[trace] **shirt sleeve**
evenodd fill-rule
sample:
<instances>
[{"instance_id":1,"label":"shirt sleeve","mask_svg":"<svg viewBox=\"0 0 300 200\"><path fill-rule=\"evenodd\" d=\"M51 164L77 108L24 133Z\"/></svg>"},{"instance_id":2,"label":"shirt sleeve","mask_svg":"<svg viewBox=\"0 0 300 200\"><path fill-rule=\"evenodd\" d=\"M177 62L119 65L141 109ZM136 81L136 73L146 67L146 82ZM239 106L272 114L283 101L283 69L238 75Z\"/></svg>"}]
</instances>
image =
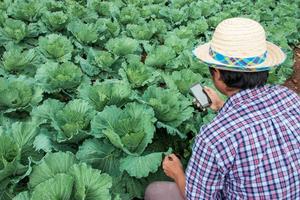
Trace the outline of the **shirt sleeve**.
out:
<instances>
[{"instance_id":1,"label":"shirt sleeve","mask_svg":"<svg viewBox=\"0 0 300 200\"><path fill-rule=\"evenodd\" d=\"M186 188L185 188L187 200L212 199L219 199L222 193L222 189L224 180L224 176L220 172L217 160L212 150L200 137L196 137L195 142L193 148L192 155L189 161L186 171Z\"/></svg>"}]
</instances>

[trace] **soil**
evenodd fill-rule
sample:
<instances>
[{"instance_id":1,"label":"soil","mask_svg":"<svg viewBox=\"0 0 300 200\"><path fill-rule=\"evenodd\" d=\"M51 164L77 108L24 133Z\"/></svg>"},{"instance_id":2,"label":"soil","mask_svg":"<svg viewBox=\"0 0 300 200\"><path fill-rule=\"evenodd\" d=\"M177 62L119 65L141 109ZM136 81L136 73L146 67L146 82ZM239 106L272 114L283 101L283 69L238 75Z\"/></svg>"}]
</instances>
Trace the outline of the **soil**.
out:
<instances>
[{"instance_id":1,"label":"soil","mask_svg":"<svg viewBox=\"0 0 300 200\"><path fill-rule=\"evenodd\" d=\"M297 93L300 94L300 48L296 48L295 51L295 56L294 71L293 75L282 85L284 85L293 90Z\"/></svg>"}]
</instances>

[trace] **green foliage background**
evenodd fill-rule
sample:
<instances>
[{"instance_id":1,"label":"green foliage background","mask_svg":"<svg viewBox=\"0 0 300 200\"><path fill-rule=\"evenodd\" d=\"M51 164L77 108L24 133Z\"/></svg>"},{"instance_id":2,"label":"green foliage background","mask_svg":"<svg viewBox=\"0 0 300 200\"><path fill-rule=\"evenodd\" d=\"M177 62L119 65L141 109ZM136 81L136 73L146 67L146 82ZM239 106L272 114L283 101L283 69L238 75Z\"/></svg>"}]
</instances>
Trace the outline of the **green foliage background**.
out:
<instances>
[{"instance_id":1,"label":"green foliage background","mask_svg":"<svg viewBox=\"0 0 300 200\"><path fill-rule=\"evenodd\" d=\"M268 40L282 47L288 56L285 63L270 73L269 83L282 84L292 73L293 56L292 47L300 42L300 0L294 0L113 0L109 1L89 0L67 0L63 1L47 0L1 0L0 5L0 139L0 199L26 200L31 199L98 199L125 199L142 198L146 185L155 180L167 180L160 167L163 155L173 151L181 155L182 161L186 164L190 155L191 146L200 126L213 118L215 114L210 111L201 114L192 107L192 98L188 92L190 86L197 82L213 87L207 67L192 56L192 51L195 46L209 41L215 26L224 19L237 16L250 18L259 21L267 31Z\"/></svg>"}]
</instances>

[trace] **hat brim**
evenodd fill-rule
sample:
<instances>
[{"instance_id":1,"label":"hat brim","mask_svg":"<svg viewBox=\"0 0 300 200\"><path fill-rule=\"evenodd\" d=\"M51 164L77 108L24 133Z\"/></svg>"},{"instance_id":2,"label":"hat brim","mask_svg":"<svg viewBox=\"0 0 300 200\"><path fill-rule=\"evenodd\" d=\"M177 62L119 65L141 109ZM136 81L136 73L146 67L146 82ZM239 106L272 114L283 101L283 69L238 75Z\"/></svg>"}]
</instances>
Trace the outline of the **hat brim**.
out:
<instances>
[{"instance_id":1,"label":"hat brim","mask_svg":"<svg viewBox=\"0 0 300 200\"><path fill-rule=\"evenodd\" d=\"M227 70L234 71L265 71L277 66L283 63L286 58L286 57L285 53L281 50L281 48L274 44L270 42L267 42L267 55L265 61L262 63L257 65L247 66L243 68L239 66L225 64L218 61L213 58L209 53L210 43L206 43L202 45L197 46L193 53L197 58L206 63L210 65L214 65L214 67Z\"/></svg>"}]
</instances>

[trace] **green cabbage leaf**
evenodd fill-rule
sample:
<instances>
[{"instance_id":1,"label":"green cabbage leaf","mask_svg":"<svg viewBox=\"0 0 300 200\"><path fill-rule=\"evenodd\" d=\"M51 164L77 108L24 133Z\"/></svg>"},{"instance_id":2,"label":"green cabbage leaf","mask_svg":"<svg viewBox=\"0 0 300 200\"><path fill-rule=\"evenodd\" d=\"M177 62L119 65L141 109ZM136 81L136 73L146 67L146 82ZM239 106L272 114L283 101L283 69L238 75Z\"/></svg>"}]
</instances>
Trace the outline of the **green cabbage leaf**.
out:
<instances>
[{"instance_id":1,"label":"green cabbage leaf","mask_svg":"<svg viewBox=\"0 0 300 200\"><path fill-rule=\"evenodd\" d=\"M68 90L75 89L81 82L83 78L83 73L82 73L80 68L74 64L70 62L66 62L61 64L53 62L49 62L40 66L37 71L35 77L35 78L39 84L40 83L42 88L47 92L49 93L58 92L62 90Z\"/></svg>"},{"instance_id":2,"label":"green cabbage leaf","mask_svg":"<svg viewBox=\"0 0 300 200\"><path fill-rule=\"evenodd\" d=\"M15 141L10 137L6 135L0 135L0 183L6 178L15 172L17 168L18 162L20 158L20 149Z\"/></svg>"},{"instance_id":3,"label":"green cabbage leaf","mask_svg":"<svg viewBox=\"0 0 300 200\"><path fill-rule=\"evenodd\" d=\"M183 70L171 72L173 73L166 75L163 76L166 83L168 87L174 89L178 89L181 93L185 95L189 93L189 90L191 86L195 84L200 82L203 78L200 74L197 74L192 71L189 69L183 69Z\"/></svg>"},{"instance_id":4,"label":"green cabbage leaf","mask_svg":"<svg viewBox=\"0 0 300 200\"><path fill-rule=\"evenodd\" d=\"M76 38L79 42L86 44L91 44L97 42L98 39L100 39L100 37L99 33L105 31L106 27L102 28L96 23L90 23L86 24L79 20L75 21L72 21L72 22L68 24L68 29Z\"/></svg>"},{"instance_id":5,"label":"green cabbage leaf","mask_svg":"<svg viewBox=\"0 0 300 200\"><path fill-rule=\"evenodd\" d=\"M112 184L112 178L108 175L103 173L99 170L91 168L91 167L84 163L80 163L82 164L77 164L72 166L70 170L70 176L71 174L74 178L74 199L77 200L83 200L87 199L94 200L110 200L111 198L110 192L109 189L111 188Z\"/></svg>"},{"instance_id":6,"label":"green cabbage leaf","mask_svg":"<svg viewBox=\"0 0 300 200\"><path fill-rule=\"evenodd\" d=\"M142 97L143 101L152 106L155 112L155 115L158 120L157 126L162 127L167 129L168 133L173 134L178 134L182 137L184 137L176 128L180 125L185 121L191 117L194 110L191 106L191 102L189 100L176 90L172 89L165 89L158 87L154 86L150 86L145 92Z\"/></svg>"},{"instance_id":7,"label":"green cabbage leaf","mask_svg":"<svg viewBox=\"0 0 300 200\"><path fill-rule=\"evenodd\" d=\"M167 46L163 46L163 45L155 48L150 52L149 53L145 61L145 64L151 66L151 67L162 68L172 68L172 66L169 66L169 63L176 57L176 53L173 48Z\"/></svg>"},{"instance_id":8,"label":"green cabbage leaf","mask_svg":"<svg viewBox=\"0 0 300 200\"><path fill-rule=\"evenodd\" d=\"M86 139L83 143L79 148L78 152L76 154L77 159L83 162L85 162L89 164L93 167L99 169L104 172L115 176L119 176L120 174L119 165L120 159L120 155L119 150L114 147L110 142L106 140L102 140L95 138L91 139Z\"/></svg>"},{"instance_id":9,"label":"green cabbage leaf","mask_svg":"<svg viewBox=\"0 0 300 200\"><path fill-rule=\"evenodd\" d=\"M42 95L43 91L40 87L36 86L34 81L32 79L28 79L23 76L18 77L20 78L11 77L5 78L0 78L0 108L2 111L5 110L5 112L12 112L12 111L30 108L31 106L35 106L41 101L43 96Z\"/></svg>"},{"instance_id":10,"label":"green cabbage leaf","mask_svg":"<svg viewBox=\"0 0 300 200\"><path fill-rule=\"evenodd\" d=\"M82 71L83 71L90 76L93 76L98 74L101 72L111 72L113 71L112 66L117 59L118 57L107 51L101 51L90 48L89 49L87 53L87 58L85 59L80 56L76 56L76 61L80 64Z\"/></svg>"},{"instance_id":11,"label":"green cabbage leaf","mask_svg":"<svg viewBox=\"0 0 300 200\"><path fill-rule=\"evenodd\" d=\"M130 83L133 88L138 88L152 83L157 80L157 79L160 75L159 72L155 71L153 68L146 65L141 62L139 56L131 56L128 60L128 64L123 62L122 67L119 71L119 74L126 80Z\"/></svg>"},{"instance_id":12,"label":"green cabbage leaf","mask_svg":"<svg viewBox=\"0 0 300 200\"><path fill-rule=\"evenodd\" d=\"M96 82L92 85L82 84L78 89L80 99L81 98L89 102L98 111L102 111L105 106L109 105L122 106L128 102L129 102L133 92L132 91L129 84L124 81L116 80L107 80L103 82Z\"/></svg>"},{"instance_id":13,"label":"green cabbage leaf","mask_svg":"<svg viewBox=\"0 0 300 200\"><path fill-rule=\"evenodd\" d=\"M49 99L32 111L32 115L33 117L41 120L42 122L50 124L57 131L56 138L56 142L67 142L65 141L73 142L81 140L87 137L87 133L91 119L95 116L95 111L92 106L87 103L89 102L79 99L77 99L70 101L66 104L53 99Z\"/></svg>"},{"instance_id":14,"label":"green cabbage leaf","mask_svg":"<svg viewBox=\"0 0 300 200\"><path fill-rule=\"evenodd\" d=\"M34 166L32 172L29 177L30 178L29 185L33 188L46 181L54 177L59 174L64 174L68 173L70 169L74 164L78 162L73 154L69 152L59 152L55 153L48 153L40 162L40 163Z\"/></svg>"},{"instance_id":15,"label":"green cabbage leaf","mask_svg":"<svg viewBox=\"0 0 300 200\"><path fill-rule=\"evenodd\" d=\"M138 21L140 17L140 11L139 13L138 8L132 5L128 5L128 6L122 8L120 12L119 19L123 25L124 24L134 23Z\"/></svg>"},{"instance_id":16,"label":"green cabbage leaf","mask_svg":"<svg viewBox=\"0 0 300 200\"><path fill-rule=\"evenodd\" d=\"M99 15L109 17L116 17L120 14L120 10L119 5L115 2L104 2L96 0L88 0L86 5L98 13Z\"/></svg>"},{"instance_id":17,"label":"green cabbage leaf","mask_svg":"<svg viewBox=\"0 0 300 200\"><path fill-rule=\"evenodd\" d=\"M58 174L51 178L46 180L35 187L32 193L32 195L31 200L54 200L58 199L63 200L71 200L72 190L73 185L74 183L74 179L72 176L63 173L59 174Z\"/></svg>"},{"instance_id":18,"label":"green cabbage leaf","mask_svg":"<svg viewBox=\"0 0 300 200\"><path fill-rule=\"evenodd\" d=\"M30 196L28 191L24 191L26 192L22 192L20 193L11 200L30 200Z\"/></svg>"},{"instance_id":19,"label":"green cabbage leaf","mask_svg":"<svg viewBox=\"0 0 300 200\"><path fill-rule=\"evenodd\" d=\"M64 29L66 25L69 21L69 16L65 13L62 11L58 11L52 12L46 11L42 16L42 20L46 25L50 31L58 31Z\"/></svg>"},{"instance_id":20,"label":"green cabbage leaf","mask_svg":"<svg viewBox=\"0 0 300 200\"><path fill-rule=\"evenodd\" d=\"M8 14L13 16L14 18L30 22L33 22L38 20L42 12L44 6L41 0L30 0L26 1L22 0L15 0L8 9Z\"/></svg>"},{"instance_id":21,"label":"green cabbage leaf","mask_svg":"<svg viewBox=\"0 0 300 200\"><path fill-rule=\"evenodd\" d=\"M120 160L120 170L122 171L126 171L130 176L138 178L146 177L148 176L150 172L156 172L161 165L162 161L162 157L163 153L159 152L155 152L157 153L153 153L143 156L132 156L130 155Z\"/></svg>"},{"instance_id":22,"label":"green cabbage leaf","mask_svg":"<svg viewBox=\"0 0 300 200\"><path fill-rule=\"evenodd\" d=\"M106 107L103 111L97 114L91 122L92 130L91 134L98 138L105 137L109 139L112 144L116 147L122 149L126 153L130 155L139 155L143 153L148 144L150 144L154 135L155 128L154 123L156 120L154 116L154 113L152 108L144 104L140 104L133 102L135 103L129 103L125 105L124 109L118 108L115 106L110 106Z\"/></svg>"},{"instance_id":23,"label":"green cabbage leaf","mask_svg":"<svg viewBox=\"0 0 300 200\"><path fill-rule=\"evenodd\" d=\"M108 50L118 56L124 56L129 54L133 54L139 51L140 51L140 49L138 41L131 38L125 37L120 37L118 38L113 38L108 41L105 46Z\"/></svg>"},{"instance_id":24,"label":"green cabbage leaf","mask_svg":"<svg viewBox=\"0 0 300 200\"><path fill-rule=\"evenodd\" d=\"M132 37L138 40L150 40L152 36L156 33L157 30L155 26L152 26L149 22L149 24L146 22L141 22L140 25L132 24L128 24L126 28Z\"/></svg>"},{"instance_id":25,"label":"green cabbage leaf","mask_svg":"<svg viewBox=\"0 0 300 200\"><path fill-rule=\"evenodd\" d=\"M35 71L36 66L39 62L35 51L36 50L32 49L27 50L16 45L11 44L6 46L6 50L3 55L2 60L2 67L7 71L13 73L19 73L25 71Z\"/></svg>"},{"instance_id":26,"label":"green cabbage leaf","mask_svg":"<svg viewBox=\"0 0 300 200\"><path fill-rule=\"evenodd\" d=\"M18 43L24 39L27 35L28 32L26 24L22 21L9 18L7 18L4 22L3 27L0 27L0 41L3 42L13 41L17 43Z\"/></svg>"},{"instance_id":27,"label":"green cabbage leaf","mask_svg":"<svg viewBox=\"0 0 300 200\"><path fill-rule=\"evenodd\" d=\"M69 199L82 200L86 199L97 200L102 200L111 199L110 191L109 190L112 185L112 178L108 175L100 172L100 170L94 169L84 163L78 164L78 161L72 153L68 152L58 152L56 153L48 153L41 162L34 167L32 172L30 175L30 186L33 190L31 199L52 199L57 196L60 199Z\"/></svg>"},{"instance_id":28,"label":"green cabbage leaf","mask_svg":"<svg viewBox=\"0 0 300 200\"><path fill-rule=\"evenodd\" d=\"M42 53L46 58L59 61L59 62L63 62L68 61L71 59L73 48L73 46L70 40L66 37L61 35L55 34L51 34L44 37L40 37L39 40L39 48Z\"/></svg>"}]
</instances>

